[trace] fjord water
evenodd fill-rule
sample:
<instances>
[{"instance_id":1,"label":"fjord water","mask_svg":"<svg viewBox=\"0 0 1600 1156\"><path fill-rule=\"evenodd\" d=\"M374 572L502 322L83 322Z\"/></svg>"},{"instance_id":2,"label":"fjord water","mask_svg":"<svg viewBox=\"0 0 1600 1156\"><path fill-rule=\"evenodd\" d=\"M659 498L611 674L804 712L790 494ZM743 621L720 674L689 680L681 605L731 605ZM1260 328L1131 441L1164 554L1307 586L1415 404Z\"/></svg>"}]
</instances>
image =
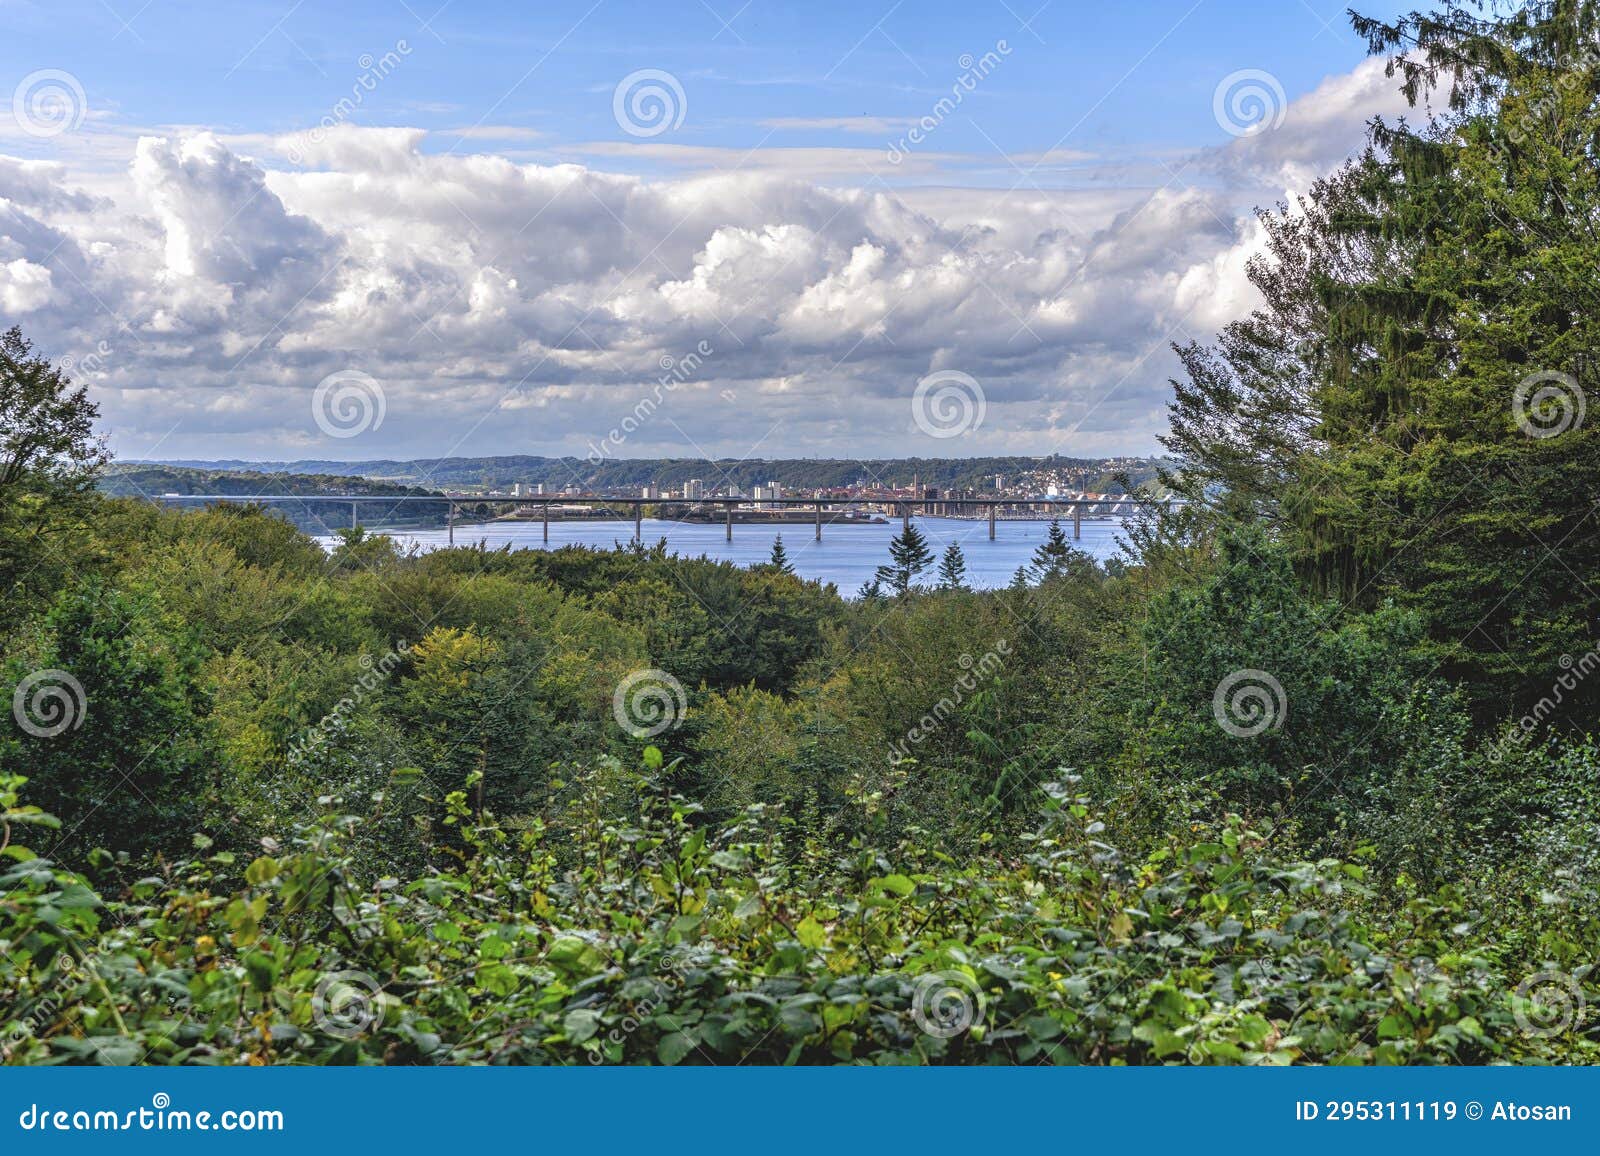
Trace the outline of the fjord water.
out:
<instances>
[{"instance_id":1,"label":"fjord water","mask_svg":"<svg viewBox=\"0 0 1600 1156\"><path fill-rule=\"evenodd\" d=\"M790 562L801 577L834 583L844 595L853 595L888 558L889 540L901 529L898 518L885 524L827 524L819 543L810 524L768 525L736 524L730 544L722 524L645 519L641 538L648 547L665 538L669 552L692 557L703 555L748 566L768 559L774 539L781 533ZM1027 564L1047 533L1047 520L999 521L996 541L988 541L986 521L917 517L914 522L924 534L936 559L951 542L959 542L966 557L968 584L978 589L1007 586L1017 568ZM540 521L457 524L454 541L458 547L482 542L491 548L538 549L577 545L607 548L631 542L635 526L631 520L551 521L548 547L543 541ZM1085 520L1076 547L1102 561L1119 552L1120 520ZM446 546L447 530L394 531L391 535L403 549L413 544L425 551ZM1071 539L1071 521L1061 523ZM932 581L932 568L923 578Z\"/></svg>"}]
</instances>

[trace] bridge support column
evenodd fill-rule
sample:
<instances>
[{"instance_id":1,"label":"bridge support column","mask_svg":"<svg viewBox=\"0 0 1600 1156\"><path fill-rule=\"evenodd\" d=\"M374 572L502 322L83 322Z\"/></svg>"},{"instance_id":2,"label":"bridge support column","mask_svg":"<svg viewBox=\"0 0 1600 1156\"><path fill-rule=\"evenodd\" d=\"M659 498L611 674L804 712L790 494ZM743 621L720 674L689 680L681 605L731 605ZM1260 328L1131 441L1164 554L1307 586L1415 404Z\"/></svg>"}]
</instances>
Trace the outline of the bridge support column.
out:
<instances>
[{"instance_id":1,"label":"bridge support column","mask_svg":"<svg viewBox=\"0 0 1600 1156\"><path fill-rule=\"evenodd\" d=\"M352 517L351 527L354 529L359 525L358 508L358 503L352 501L351 505Z\"/></svg>"},{"instance_id":2,"label":"bridge support column","mask_svg":"<svg viewBox=\"0 0 1600 1156\"><path fill-rule=\"evenodd\" d=\"M543 524L543 539L544 543L549 544L550 503L548 501L542 504Z\"/></svg>"},{"instance_id":3,"label":"bridge support column","mask_svg":"<svg viewBox=\"0 0 1600 1156\"><path fill-rule=\"evenodd\" d=\"M726 514L726 540L731 543L733 536L733 521L734 507L732 502L726 504L725 508Z\"/></svg>"},{"instance_id":4,"label":"bridge support column","mask_svg":"<svg viewBox=\"0 0 1600 1156\"><path fill-rule=\"evenodd\" d=\"M635 526L634 541L639 544L642 540L642 502L635 505Z\"/></svg>"},{"instance_id":5,"label":"bridge support column","mask_svg":"<svg viewBox=\"0 0 1600 1156\"><path fill-rule=\"evenodd\" d=\"M990 541L996 540L996 531L997 505L991 504L988 509L988 536Z\"/></svg>"},{"instance_id":6,"label":"bridge support column","mask_svg":"<svg viewBox=\"0 0 1600 1156\"><path fill-rule=\"evenodd\" d=\"M447 525L448 545L453 546L454 542L455 505L452 503L447 505Z\"/></svg>"},{"instance_id":7,"label":"bridge support column","mask_svg":"<svg viewBox=\"0 0 1600 1156\"><path fill-rule=\"evenodd\" d=\"M910 527L910 507L909 503L901 503L901 511L903 532L908 532Z\"/></svg>"},{"instance_id":8,"label":"bridge support column","mask_svg":"<svg viewBox=\"0 0 1600 1156\"><path fill-rule=\"evenodd\" d=\"M1081 530L1082 508L1082 504L1074 504L1073 509L1073 535L1075 540L1081 539Z\"/></svg>"},{"instance_id":9,"label":"bridge support column","mask_svg":"<svg viewBox=\"0 0 1600 1156\"><path fill-rule=\"evenodd\" d=\"M815 519L815 540L819 543L822 539L822 504L819 498L816 504Z\"/></svg>"}]
</instances>

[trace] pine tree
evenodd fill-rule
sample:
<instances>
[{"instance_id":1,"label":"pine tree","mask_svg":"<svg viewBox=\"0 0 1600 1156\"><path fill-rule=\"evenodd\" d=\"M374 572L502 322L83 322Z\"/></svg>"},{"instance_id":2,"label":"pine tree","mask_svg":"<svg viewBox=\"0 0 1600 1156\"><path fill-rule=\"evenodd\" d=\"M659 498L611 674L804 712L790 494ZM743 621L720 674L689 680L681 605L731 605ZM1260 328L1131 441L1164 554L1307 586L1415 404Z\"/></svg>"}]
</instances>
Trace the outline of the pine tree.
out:
<instances>
[{"instance_id":1,"label":"pine tree","mask_svg":"<svg viewBox=\"0 0 1600 1156\"><path fill-rule=\"evenodd\" d=\"M967 590L966 577L966 564L964 555L958 543L952 542L946 549L942 557L938 571L939 587L949 590Z\"/></svg>"},{"instance_id":2,"label":"pine tree","mask_svg":"<svg viewBox=\"0 0 1600 1156\"><path fill-rule=\"evenodd\" d=\"M776 572L791 575L795 575L795 570L790 562L780 534L776 536L768 565Z\"/></svg>"},{"instance_id":3,"label":"pine tree","mask_svg":"<svg viewBox=\"0 0 1600 1156\"><path fill-rule=\"evenodd\" d=\"M1032 564L1041 581L1065 575L1073 552L1058 518L1053 518L1048 528L1046 541L1037 548L1033 555Z\"/></svg>"},{"instance_id":4,"label":"pine tree","mask_svg":"<svg viewBox=\"0 0 1600 1156\"><path fill-rule=\"evenodd\" d=\"M891 563L877 568L875 581L887 586L896 594L903 596L913 588L916 578L933 563L933 556L925 537L915 525L907 524L903 530L892 539L889 548Z\"/></svg>"},{"instance_id":5,"label":"pine tree","mask_svg":"<svg viewBox=\"0 0 1600 1156\"><path fill-rule=\"evenodd\" d=\"M1019 566L1014 574L1009 588L1014 591L1027 591L1030 585L1028 568L1024 566Z\"/></svg>"},{"instance_id":6,"label":"pine tree","mask_svg":"<svg viewBox=\"0 0 1600 1156\"><path fill-rule=\"evenodd\" d=\"M858 588L858 596L864 601L875 601L883 597L881 578L875 577Z\"/></svg>"}]
</instances>

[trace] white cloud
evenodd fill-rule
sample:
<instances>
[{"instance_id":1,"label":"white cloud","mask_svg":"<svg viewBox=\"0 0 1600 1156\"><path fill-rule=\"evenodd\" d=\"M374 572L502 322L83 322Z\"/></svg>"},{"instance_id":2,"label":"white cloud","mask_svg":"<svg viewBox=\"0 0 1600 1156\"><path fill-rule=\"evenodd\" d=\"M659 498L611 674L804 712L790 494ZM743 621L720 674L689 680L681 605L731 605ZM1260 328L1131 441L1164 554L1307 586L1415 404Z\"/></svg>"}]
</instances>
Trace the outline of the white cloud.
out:
<instances>
[{"instance_id":1,"label":"white cloud","mask_svg":"<svg viewBox=\"0 0 1600 1156\"><path fill-rule=\"evenodd\" d=\"M1243 266L1261 239L1248 210L1325 171L1361 144L1366 118L1394 106L1380 70L1366 64L1291 105L1281 128L1190 158L1162 188L987 189L820 183L874 150L763 149L741 165L732 153L631 145L614 155L665 157L694 171L666 180L459 150L419 129L345 126L291 137L219 137L203 131L140 139L121 174L88 173L74 188L71 168L0 158L0 309L21 318L43 352L96 366L87 376L123 455L265 457L310 453L349 457L522 452L577 453L632 411L672 361L708 350L621 452L763 454L1150 451L1164 426L1171 341L1204 336L1255 303ZM961 439L931 443L910 420L916 380L936 368L960 369L981 381L989 402L983 428ZM324 375L351 368L373 375L387 393L382 430L332 443L313 423L310 397ZM1073 166L1091 158L1054 151L1031 160Z\"/></svg>"},{"instance_id":2,"label":"white cloud","mask_svg":"<svg viewBox=\"0 0 1600 1156\"><path fill-rule=\"evenodd\" d=\"M26 314L50 304L56 297L50 270L23 258L18 258L7 262L0 262L0 308L9 314Z\"/></svg>"}]
</instances>

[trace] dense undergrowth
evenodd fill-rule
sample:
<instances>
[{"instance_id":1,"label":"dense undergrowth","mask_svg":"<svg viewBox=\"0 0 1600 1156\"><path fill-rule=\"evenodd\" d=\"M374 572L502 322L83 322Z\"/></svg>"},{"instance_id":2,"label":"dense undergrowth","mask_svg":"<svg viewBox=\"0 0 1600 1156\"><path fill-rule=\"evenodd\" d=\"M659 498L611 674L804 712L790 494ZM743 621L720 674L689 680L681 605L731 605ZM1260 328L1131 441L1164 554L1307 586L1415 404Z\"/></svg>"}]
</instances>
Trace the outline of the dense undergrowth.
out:
<instances>
[{"instance_id":1,"label":"dense undergrowth","mask_svg":"<svg viewBox=\"0 0 1600 1156\"><path fill-rule=\"evenodd\" d=\"M43 859L23 859L0 878L7 891L6 955L0 983L14 1000L7 1058L22 1063L1155 1063L1436 1063L1592 1060L1598 1048L1576 1020L1553 1032L1515 979L1533 958L1583 974L1596 927L1592 908L1562 936L1492 911L1493 896L1407 891L1378 903L1359 864L1275 860L1265 837L1234 817L1130 860L1117 853L1071 781L1050 785L1041 824L1010 853L961 861L909 841L882 852L863 845L838 853L796 843L793 824L763 807L719 830L697 825L695 806L611 762L586 783L594 823L564 857L538 825L517 835L475 823L465 790L444 801L461 837L461 863L407 880L364 875L345 849L347 832L365 822L333 809L269 856L208 855L115 883L110 901ZM1525 942L1488 940L1489 924Z\"/></svg>"}]
</instances>

